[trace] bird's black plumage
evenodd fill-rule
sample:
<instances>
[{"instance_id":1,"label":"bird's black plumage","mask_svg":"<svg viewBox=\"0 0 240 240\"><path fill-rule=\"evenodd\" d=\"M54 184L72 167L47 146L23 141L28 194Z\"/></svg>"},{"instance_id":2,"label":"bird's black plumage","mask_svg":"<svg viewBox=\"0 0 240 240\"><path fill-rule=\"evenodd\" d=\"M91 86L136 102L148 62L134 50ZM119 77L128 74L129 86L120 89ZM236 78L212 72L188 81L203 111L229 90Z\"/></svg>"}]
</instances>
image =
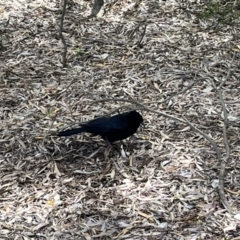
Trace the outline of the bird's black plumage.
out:
<instances>
[{"instance_id":1,"label":"bird's black plumage","mask_svg":"<svg viewBox=\"0 0 240 240\"><path fill-rule=\"evenodd\" d=\"M111 117L103 117L95 119L83 124L80 124L81 127L75 129L63 131L58 133L58 136L68 136L84 132L91 133L94 135L99 135L104 139L109 142L112 143L115 141L121 140L127 138L135 133L140 125L143 121L142 117L138 112L134 111L130 111L125 113L116 115Z\"/></svg>"}]
</instances>

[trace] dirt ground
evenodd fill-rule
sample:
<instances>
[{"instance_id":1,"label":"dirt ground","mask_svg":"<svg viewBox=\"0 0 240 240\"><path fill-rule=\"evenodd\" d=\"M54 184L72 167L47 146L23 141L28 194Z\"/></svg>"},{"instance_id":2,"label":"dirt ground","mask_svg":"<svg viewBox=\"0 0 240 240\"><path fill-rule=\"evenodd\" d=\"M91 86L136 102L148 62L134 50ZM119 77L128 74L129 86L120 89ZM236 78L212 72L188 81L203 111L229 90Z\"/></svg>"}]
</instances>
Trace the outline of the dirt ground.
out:
<instances>
[{"instance_id":1,"label":"dirt ground","mask_svg":"<svg viewBox=\"0 0 240 240\"><path fill-rule=\"evenodd\" d=\"M226 11L232 2L208 5L196 0L189 1L171 0L106 1L97 17L89 17L93 2L78 0L68 2L62 31L67 45L67 67L63 68L62 61L63 45L59 35L62 7L59 1L36 0L30 1L5 0L0 2L0 239L85 239L134 239L188 240L209 239L213 240L240 239L240 129L240 54L240 27L238 7ZM137 133L122 142L116 142L106 155L106 144L101 138L83 134L67 137L56 137L57 132L93 118L125 111L136 108L143 116L146 127L138 129Z\"/></svg>"}]
</instances>

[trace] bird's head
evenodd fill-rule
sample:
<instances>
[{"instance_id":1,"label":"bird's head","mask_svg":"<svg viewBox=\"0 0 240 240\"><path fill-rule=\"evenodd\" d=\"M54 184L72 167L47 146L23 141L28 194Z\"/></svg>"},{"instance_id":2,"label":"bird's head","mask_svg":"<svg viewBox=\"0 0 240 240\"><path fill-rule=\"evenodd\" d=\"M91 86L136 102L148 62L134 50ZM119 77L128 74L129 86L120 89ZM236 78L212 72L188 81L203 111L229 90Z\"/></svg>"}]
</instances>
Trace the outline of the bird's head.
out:
<instances>
[{"instance_id":1,"label":"bird's head","mask_svg":"<svg viewBox=\"0 0 240 240\"><path fill-rule=\"evenodd\" d=\"M130 121L134 124L134 123L139 125L142 124L144 125L143 120L143 118L141 114L136 111L132 111L130 112L129 113L129 117Z\"/></svg>"}]
</instances>

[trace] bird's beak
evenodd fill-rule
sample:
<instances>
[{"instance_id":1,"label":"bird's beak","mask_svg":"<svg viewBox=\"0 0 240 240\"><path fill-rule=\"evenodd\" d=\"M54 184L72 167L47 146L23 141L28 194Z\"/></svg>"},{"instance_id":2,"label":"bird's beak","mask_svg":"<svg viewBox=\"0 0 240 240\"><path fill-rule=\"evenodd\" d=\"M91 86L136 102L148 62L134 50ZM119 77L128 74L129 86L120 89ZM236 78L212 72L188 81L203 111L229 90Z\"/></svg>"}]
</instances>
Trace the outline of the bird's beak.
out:
<instances>
[{"instance_id":1,"label":"bird's beak","mask_svg":"<svg viewBox=\"0 0 240 240\"><path fill-rule=\"evenodd\" d=\"M141 124L143 127L144 129L146 126L146 125L143 121Z\"/></svg>"}]
</instances>

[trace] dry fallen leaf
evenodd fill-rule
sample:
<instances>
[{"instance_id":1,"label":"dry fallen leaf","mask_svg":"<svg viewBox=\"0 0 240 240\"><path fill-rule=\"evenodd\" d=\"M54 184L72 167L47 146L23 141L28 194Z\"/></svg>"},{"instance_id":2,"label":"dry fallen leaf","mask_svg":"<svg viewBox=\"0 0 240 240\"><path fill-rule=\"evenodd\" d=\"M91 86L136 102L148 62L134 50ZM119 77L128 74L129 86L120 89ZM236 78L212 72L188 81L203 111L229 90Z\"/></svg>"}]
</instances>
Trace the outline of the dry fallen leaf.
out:
<instances>
[{"instance_id":1,"label":"dry fallen leaf","mask_svg":"<svg viewBox=\"0 0 240 240\"><path fill-rule=\"evenodd\" d=\"M239 27L238 19L229 20L238 10L231 12L233 1L217 5L221 18L217 16L209 1L156 1L152 0L132 1L105 1L101 17L87 18L91 13L93 1L72 1L68 3L63 25L63 33L67 46L67 69L62 66L63 45L59 33L62 5L57 1L31 1L3 0L0 5L0 196L0 239L164 239L183 239L187 240L210 239L238 239L240 222L239 211L240 202L239 197L240 142L239 137L240 115ZM59 129L77 127L81 123L97 117L127 111L137 107L147 124L145 128L140 128L134 136L111 146L109 153L105 154L107 144L100 138L82 134L64 138L55 136ZM226 173L223 180L225 196L232 208L232 214L226 210L219 196L219 179L220 163L215 150L207 140L189 126L166 116L165 114L181 119L187 119L215 142L226 163ZM110 101L95 102L107 98L133 99L161 114L149 111L129 102ZM225 141L223 132L224 114L222 105L226 106L228 124ZM222 92L224 105L220 100L212 81ZM225 143L229 144L229 159ZM224 16L226 6L229 12Z\"/></svg>"}]
</instances>

